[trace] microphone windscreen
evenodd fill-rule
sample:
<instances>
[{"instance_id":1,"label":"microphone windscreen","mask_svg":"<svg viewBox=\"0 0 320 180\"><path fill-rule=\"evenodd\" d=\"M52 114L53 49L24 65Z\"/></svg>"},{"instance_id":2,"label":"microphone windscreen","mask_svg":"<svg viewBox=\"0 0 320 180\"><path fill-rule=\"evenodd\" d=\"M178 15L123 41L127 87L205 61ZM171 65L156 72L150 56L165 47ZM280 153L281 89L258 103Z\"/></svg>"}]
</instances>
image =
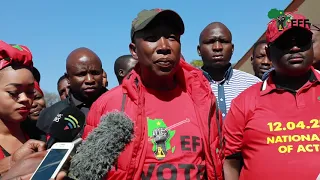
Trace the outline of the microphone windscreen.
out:
<instances>
[{"instance_id":1,"label":"microphone windscreen","mask_svg":"<svg viewBox=\"0 0 320 180\"><path fill-rule=\"evenodd\" d=\"M84 114L78 108L74 107L71 106L64 109L55 117L49 131L50 136L58 141L63 142L71 142L78 134L83 128L85 121L86 118Z\"/></svg>"},{"instance_id":2,"label":"microphone windscreen","mask_svg":"<svg viewBox=\"0 0 320 180\"><path fill-rule=\"evenodd\" d=\"M104 178L106 174L110 171L117 159L119 155L124 149L127 144L133 139L134 135L134 124L128 116L121 112L109 112L106 116L102 117L99 126L92 131L88 136L86 140L84 140L77 150L77 154L75 154L71 160L69 175L72 179L73 178L80 180L96 180Z\"/></svg>"}]
</instances>

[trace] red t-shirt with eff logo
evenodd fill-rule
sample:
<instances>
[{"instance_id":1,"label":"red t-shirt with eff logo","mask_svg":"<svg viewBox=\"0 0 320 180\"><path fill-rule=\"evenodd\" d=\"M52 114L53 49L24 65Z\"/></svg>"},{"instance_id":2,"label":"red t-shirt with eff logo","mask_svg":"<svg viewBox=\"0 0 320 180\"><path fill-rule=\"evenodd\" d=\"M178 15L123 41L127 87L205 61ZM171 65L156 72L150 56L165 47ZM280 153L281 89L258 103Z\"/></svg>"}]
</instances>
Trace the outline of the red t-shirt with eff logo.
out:
<instances>
[{"instance_id":1,"label":"red t-shirt with eff logo","mask_svg":"<svg viewBox=\"0 0 320 180\"><path fill-rule=\"evenodd\" d=\"M225 154L226 158L235 158L236 155L241 155L244 160L244 165L241 171L240 180L310 180L316 180L320 172L320 85L318 72L313 71L308 82L301 88L297 91L287 89L279 87L273 82L271 77L265 82L254 85L249 88L232 101L230 110L225 120L224 129L225 143Z\"/></svg>"},{"instance_id":2,"label":"red t-shirt with eff logo","mask_svg":"<svg viewBox=\"0 0 320 180\"><path fill-rule=\"evenodd\" d=\"M205 165L204 156L201 133L197 122L193 102L187 93L183 92L181 88L178 87L171 91L161 92L159 91L147 90L145 97L145 111L147 119L146 120L148 125L147 132L148 136L147 151L143 172L141 176L142 180L149 180L168 179L183 180L204 179L205 173Z\"/></svg>"}]
</instances>

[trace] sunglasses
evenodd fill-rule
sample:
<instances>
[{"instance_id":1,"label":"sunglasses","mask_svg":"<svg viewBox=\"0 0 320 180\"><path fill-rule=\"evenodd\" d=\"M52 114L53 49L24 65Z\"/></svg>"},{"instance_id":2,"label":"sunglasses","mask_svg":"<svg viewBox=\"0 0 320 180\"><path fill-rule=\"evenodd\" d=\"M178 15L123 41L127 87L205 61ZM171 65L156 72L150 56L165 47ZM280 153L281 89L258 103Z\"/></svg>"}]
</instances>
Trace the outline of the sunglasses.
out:
<instances>
[{"instance_id":1,"label":"sunglasses","mask_svg":"<svg viewBox=\"0 0 320 180\"><path fill-rule=\"evenodd\" d=\"M295 30L282 35L274 43L270 44L270 47L276 47L277 49L284 50L289 50L293 47L296 46L303 49L311 45L312 41L312 34L306 31L302 30Z\"/></svg>"}]
</instances>

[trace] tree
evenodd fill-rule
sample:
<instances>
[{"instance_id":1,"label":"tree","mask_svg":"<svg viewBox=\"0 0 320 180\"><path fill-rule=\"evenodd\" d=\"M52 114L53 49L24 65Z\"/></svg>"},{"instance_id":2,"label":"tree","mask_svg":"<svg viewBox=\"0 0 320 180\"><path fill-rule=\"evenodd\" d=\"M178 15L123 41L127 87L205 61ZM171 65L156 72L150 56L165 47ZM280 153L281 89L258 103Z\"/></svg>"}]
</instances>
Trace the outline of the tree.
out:
<instances>
[{"instance_id":1,"label":"tree","mask_svg":"<svg viewBox=\"0 0 320 180\"><path fill-rule=\"evenodd\" d=\"M46 107L48 107L61 100L60 99L60 98L58 94L51 92L49 92L45 91L44 94L44 98L46 102Z\"/></svg>"},{"instance_id":2,"label":"tree","mask_svg":"<svg viewBox=\"0 0 320 180\"><path fill-rule=\"evenodd\" d=\"M189 63L195 67L200 68L203 66L203 61L201 60L193 60Z\"/></svg>"},{"instance_id":3,"label":"tree","mask_svg":"<svg viewBox=\"0 0 320 180\"><path fill-rule=\"evenodd\" d=\"M193 60L189 63L192 65L197 68L201 68L203 65L203 61L201 60ZM235 63L231 64L231 66L233 67L237 64Z\"/></svg>"}]
</instances>

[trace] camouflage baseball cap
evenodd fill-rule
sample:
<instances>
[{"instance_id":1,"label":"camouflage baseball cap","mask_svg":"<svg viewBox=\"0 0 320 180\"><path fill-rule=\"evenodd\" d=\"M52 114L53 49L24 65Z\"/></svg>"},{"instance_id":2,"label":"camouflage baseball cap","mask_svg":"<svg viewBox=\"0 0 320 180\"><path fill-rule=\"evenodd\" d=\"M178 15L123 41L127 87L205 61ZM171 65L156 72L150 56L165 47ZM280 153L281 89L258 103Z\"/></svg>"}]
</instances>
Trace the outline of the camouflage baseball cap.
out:
<instances>
[{"instance_id":1,"label":"camouflage baseball cap","mask_svg":"<svg viewBox=\"0 0 320 180\"><path fill-rule=\"evenodd\" d=\"M142 10L133 21L132 23L131 34L131 39L133 39L135 32L139 31L145 28L153 20L157 17L158 18L163 18L168 22L173 22L172 24L176 26L177 29L179 34L182 35L184 32L184 24L182 19L177 13L173 11L168 9L164 10L160 9L152 9L150 10Z\"/></svg>"}]
</instances>

